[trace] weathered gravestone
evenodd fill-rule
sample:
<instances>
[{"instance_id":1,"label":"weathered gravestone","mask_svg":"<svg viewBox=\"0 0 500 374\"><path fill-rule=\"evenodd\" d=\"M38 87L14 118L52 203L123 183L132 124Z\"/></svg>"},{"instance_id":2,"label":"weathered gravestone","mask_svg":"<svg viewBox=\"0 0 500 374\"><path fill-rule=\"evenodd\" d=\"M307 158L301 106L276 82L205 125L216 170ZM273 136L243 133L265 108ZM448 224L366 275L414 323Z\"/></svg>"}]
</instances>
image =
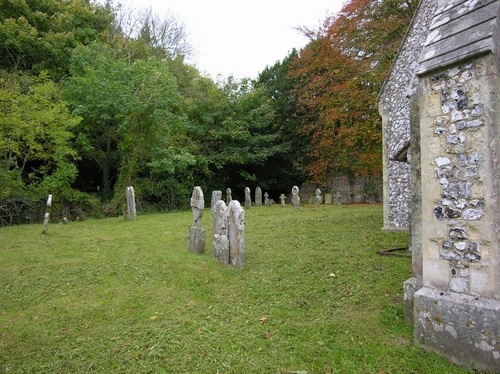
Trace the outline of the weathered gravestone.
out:
<instances>
[{"instance_id":1,"label":"weathered gravestone","mask_svg":"<svg viewBox=\"0 0 500 374\"><path fill-rule=\"evenodd\" d=\"M264 195L264 205L267 206L271 205L271 203L269 199L269 196L267 192L265 192Z\"/></svg>"},{"instance_id":2,"label":"weathered gravestone","mask_svg":"<svg viewBox=\"0 0 500 374\"><path fill-rule=\"evenodd\" d=\"M232 192L230 188L227 188L226 191L226 205L228 205L232 199Z\"/></svg>"},{"instance_id":3,"label":"weathered gravestone","mask_svg":"<svg viewBox=\"0 0 500 374\"><path fill-rule=\"evenodd\" d=\"M280 203L282 207L286 206L286 198L285 194L281 194L280 197Z\"/></svg>"},{"instance_id":4,"label":"weathered gravestone","mask_svg":"<svg viewBox=\"0 0 500 374\"><path fill-rule=\"evenodd\" d=\"M222 199L222 192L220 191L212 191L211 204L211 210L212 210L217 202L218 201Z\"/></svg>"},{"instance_id":5,"label":"weathered gravestone","mask_svg":"<svg viewBox=\"0 0 500 374\"><path fill-rule=\"evenodd\" d=\"M325 193L325 204L330 205L333 203L333 194L331 193Z\"/></svg>"},{"instance_id":6,"label":"weathered gravestone","mask_svg":"<svg viewBox=\"0 0 500 374\"><path fill-rule=\"evenodd\" d=\"M203 253L205 249L205 231L202 227L202 218L204 206L204 197L201 188L197 186L194 188L190 202L191 207L193 215L193 224L190 225L189 230L189 237L188 248L191 252L198 253Z\"/></svg>"},{"instance_id":7,"label":"weathered gravestone","mask_svg":"<svg viewBox=\"0 0 500 374\"><path fill-rule=\"evenodd\" d=\"M213 221L213 254L215 258L224 263L230 263L230 253L229 240L227 232L228 224L228 210L226 205L223 200L218 200L212 209Z\"/></svg>"},{"instance_id":8,"label":"weathered gravestone","mask_svg":"<svg viewBox=\"0 0 500 374\"><path fill-rule=\"evenodd\" d=\"M46 235L48 231L48 227L49 223L50 213L52 202L52 195L48 195L48 198L46 204L46 212L44 216L44 220L42 234L44 236Z\"/></svg>"},{"instance_id":9,"label":"weathered gravestone","mask_svg":"<svg viewBox=\"0 0 500 374\"><path fill-rule=\"evenodd\" d=\"M262 206L262 192L260 187L256 187L255 194L255 205L258 206Z\"/></svg>"},{"instance_id":10,"label":"weathered gravestone","mask_svg":"<svg viewBox=\"0 0 500 374\"><path fill-rule=\"evenodd\" d=\"M334 200L333 204L336 205L341 205L341 200L340 202L341 194L340 192L336 192L333 196L334 196Z\"/></svg>"},{"instance_id":11,"label":"weathered gravestone","mask_svg":"<svg viewBox=\"0 0 500 374\"><path fill-rule=\"evenodd\" d=\"M126 219L130 221L136 219L136 209L135 198L135 194L134 190L132 186L129 186L125 188L127 189L126 190L127 210Z\"/></svg>"},{"instance_id":12,"label":"weathered gravestone","mask_svg":"<svg viewBox=\"0 0 500 374\"><path fill-rule=\"evenodd\" d=\"M245 267L245 212L237 200L232 200L228 207L228 223L227 230L229 241L229 260L231 264L236 267Z\"/></svg>"},{"instance_id":13,"label":"weathered gravestone","mask_svg":"<svg viewBox=\"0 0 500 374\"><path fill-rule=\"evenodd\" d=\"M315 204L318 205L322 204L323 200L323 198L321 194L321 191L318 187L315 192Z\"/></svg>"},{"instance_id":14,"label":"weathered gravestone","mask_svg":"<svg viewBox=\"0 0 500 374\"><path fill-rule=\"evenodd\" d=\"M299 189L297 186L293 186L292 191L292 204L294 208L298 209L300 206L300 202Z\"/></svg>"},{"instance_id":15,"label":"weathered gravestone","mask_svg":"<svg viewBox=\"0 0 500 374\"><path fill-rule=\"evenodd\" d=\"M251 207L252 202L251 201L251 195L250 188L246 187L244 191L245 193L245 208L250 209Z\"/></svg>"}]
</instances>

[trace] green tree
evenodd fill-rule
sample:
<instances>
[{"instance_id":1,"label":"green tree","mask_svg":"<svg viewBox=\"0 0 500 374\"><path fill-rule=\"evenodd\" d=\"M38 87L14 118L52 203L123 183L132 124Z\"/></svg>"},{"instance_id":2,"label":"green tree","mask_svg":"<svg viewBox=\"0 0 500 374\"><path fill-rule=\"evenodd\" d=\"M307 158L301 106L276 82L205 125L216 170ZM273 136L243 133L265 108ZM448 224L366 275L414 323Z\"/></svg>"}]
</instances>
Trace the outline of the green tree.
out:
<instances>
[{"instance_id":1,"label":"green tree","mask_svg":"<svg viewBox=\"0 0 500 374\"><path fill-rule=\"evenodd\" d=\"M282 147L282 151L270 158L260 176L267 184L271 191L276 192L290 189L293 185L302 183L308 175L303 172L305 161L306 152L310 139L303 134L297 134L302 122L297 106L297 97L294 90L296 84L289 73L291 64L298 56L298 52L294 49L281 61L276 62L273 66L267 66L259 75L255 83L257 87L264 90L265 95L269 98L275 114L270 131L276 134Z\"/></svg>"},{"instance_id":2,"label":"green tree","mask_svg":"<svg viewBox=\"0 0 500 374\"><path fill-rule=\"evenodd\" d=\"M59 87L43 74L39 77L35 77L25 74L16 75L3 72L0 76L0 176L3 188L0 196L0 200L10 196L21 195L30 190L45 194L50 193L62 195L68 192L77 172L74 162L77 154L71 147L72 130L78 125L79 118L72 117L61 98Z\"/></svg>"},{"instance_id":3,"label":"green tree","mask_svg":"<svg viewBox=\"0 0 500 374\"><path fill-rule=\"evenodd\" d=\"M187 168L196 161L189 151L188 139L185 135L185 118L178 110L179 93L176 79L170 71L166 61L153 58L146 60L137 60L131 64L119 53L104 45L94 44L77 48L72 61L71 76L65 87L65 95L74 114L82 117L81 123L75 130L78 135L76 141L77 146L87 167L80 177L91 181L84 187L91 191L99 186L103 200L108 200L112 197L115 184L120 195L127 184L133 184L139 194L144 191L143 197L161 194L161 188L153 188L161 178L174 175ZM92 169L100 170L99 175L92 174ZM89 171L88 165L94 165Z\"/></svg>"},{"instance_id":4,"label":"green tree","mask_svg":"<svg viewBox=\"0 0 500 374\"><path fill-rule=\"evenodd\" d=\"M50 76L57 80L67 75L71 51L79 44L87 44L99 39L104 39L113 19L109 9L89 0L71 0L67 1L47 0L30 1L26 0L11 1L7 0L0 0L0 69L5 69L10 71L27 70L37 75L42 71L48 71Z\"/></svg>"}]
</instances>

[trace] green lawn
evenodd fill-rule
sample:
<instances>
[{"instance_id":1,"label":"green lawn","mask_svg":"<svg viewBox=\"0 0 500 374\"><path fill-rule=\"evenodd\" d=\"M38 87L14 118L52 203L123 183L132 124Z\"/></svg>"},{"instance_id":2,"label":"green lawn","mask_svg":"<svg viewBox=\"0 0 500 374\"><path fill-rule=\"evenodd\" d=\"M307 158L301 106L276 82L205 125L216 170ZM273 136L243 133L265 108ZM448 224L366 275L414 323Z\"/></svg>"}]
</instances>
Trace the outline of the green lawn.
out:
<instances>
[{"instance_id":1,"label":"green lawn","mask_svg":"<svg viewBox=\"0 0 500 374\"><path fill-rule=\"evenodd\" d=\"M402 283L411 276L411 259L382 256L376 250L407 246L407 234L382 232L382 205L306 206L296 211L289 206L255 207L246 211L246 267L240 270L212 259L210 210L205 209L203 222L208 238L205 255L196 255L187 251L187 232L192 219L191 211L141 216L134 223L117 218L49 225L47 237L42 237L42 224L0 228L0 373L328 373L466 373L444 359L414 347L412 329L404 324L402 313Z\"/></svg>"}]
</instances>

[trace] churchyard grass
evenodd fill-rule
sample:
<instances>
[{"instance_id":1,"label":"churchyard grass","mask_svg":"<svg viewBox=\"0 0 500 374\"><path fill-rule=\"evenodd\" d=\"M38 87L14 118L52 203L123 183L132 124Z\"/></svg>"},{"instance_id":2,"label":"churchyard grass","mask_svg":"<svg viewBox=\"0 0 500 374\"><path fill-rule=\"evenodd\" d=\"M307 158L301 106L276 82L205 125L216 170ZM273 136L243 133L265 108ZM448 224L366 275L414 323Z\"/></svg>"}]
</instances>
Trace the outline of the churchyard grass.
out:
<instances>
[{"instance_id":1,"label":"churchyard grass","mask_svg":"<svg viewBox=\"0 0 500 374\"><path fill-rule=\"evenodd\" d=\"M298 211L288 206L254 207L246 211L246 267L240 270L212 259L210 210L204 210L203 225L207 232L207 251L200 256L187 251L188 227L192 220L191 211L137 216L136 222L117 218L49 225L47 237L41 237L42 224L0 228L0 373L354 373L466 373L444 359L414 347L411 327L404 325L402 310L402 283L412 275L410 258L381 256L377 250L407 246L408 234L382 232L382 205L374 205L304 206Z\"/></svg>"}]
</instances>

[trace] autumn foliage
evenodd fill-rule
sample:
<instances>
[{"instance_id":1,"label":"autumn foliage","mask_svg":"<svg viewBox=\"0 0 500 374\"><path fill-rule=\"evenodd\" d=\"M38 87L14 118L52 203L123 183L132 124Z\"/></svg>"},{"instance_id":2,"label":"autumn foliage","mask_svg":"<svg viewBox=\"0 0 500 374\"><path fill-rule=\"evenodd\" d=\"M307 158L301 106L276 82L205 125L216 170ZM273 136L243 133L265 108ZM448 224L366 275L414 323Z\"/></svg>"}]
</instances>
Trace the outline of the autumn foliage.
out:
<instances>
[{"instance_id":1,"label":"autumn foliage","mask_svg":"<svg viewBox=\"0 0 500 374\"><path fill-rule=\"evenodd\" d=\"M303 119L297 135L309 137L308 159L305 168L313 182L324 183L327 176L336 173L349 176L372 175L380 174L382 166L381 122L377 110L377 98L417 4L417 0L387 0L383 1L361 0L352 0L335 16L327 18L319 31L304 30L311 40L291 65L290 77L295 83L298 115Z\"/></svg>"}]
</instances>

